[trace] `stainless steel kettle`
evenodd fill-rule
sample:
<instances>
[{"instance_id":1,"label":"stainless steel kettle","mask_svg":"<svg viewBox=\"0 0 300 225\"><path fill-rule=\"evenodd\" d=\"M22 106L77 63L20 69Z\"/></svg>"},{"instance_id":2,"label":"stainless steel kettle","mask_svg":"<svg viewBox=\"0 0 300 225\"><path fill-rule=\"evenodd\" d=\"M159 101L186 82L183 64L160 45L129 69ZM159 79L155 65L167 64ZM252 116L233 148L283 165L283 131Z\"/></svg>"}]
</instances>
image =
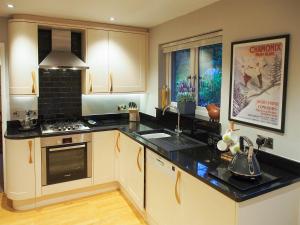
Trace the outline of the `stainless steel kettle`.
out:
<instances>
[{"instance_id":1,"label":"stainless steel kettle","mask_svg":"<svg viewBox=\"0 0 300 225\"><path fill-rule=\"evenodd\" d=\"M252 141L247 137L243 136L241 136L239 142L240 140L240 149L241 151L236 154L230 163L228 169L235 175L240 177L254 179L260 176L261 176L261 170L258 161L254 152L254 149ZM246 141L247 145L246 147L244 142Z\"/></svg>"}]
</instances>

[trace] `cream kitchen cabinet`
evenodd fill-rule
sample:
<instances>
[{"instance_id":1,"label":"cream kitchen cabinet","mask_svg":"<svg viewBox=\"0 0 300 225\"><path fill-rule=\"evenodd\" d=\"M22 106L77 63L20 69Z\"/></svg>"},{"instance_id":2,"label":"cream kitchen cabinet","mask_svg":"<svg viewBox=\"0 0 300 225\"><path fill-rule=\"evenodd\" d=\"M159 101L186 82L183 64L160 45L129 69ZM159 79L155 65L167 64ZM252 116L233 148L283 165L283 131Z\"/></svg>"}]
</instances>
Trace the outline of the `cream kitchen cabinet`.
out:
<instances>
[{"instance_id":1,"label":"cream kitchen cabinet","mask_svg":"<svg viewBox=\"0 0 300 225\"><path fill-rule=\"evenodd\" d=\"M146 67L147 63L148 47L148 39L147 34L128 33L124 32L110 31L109 34L109 59L110 77L111 83L110 87L112 92L141 92L145 91Z\"/></svg>"},{"instance_id":2,"label":"cream kitchen cabinet","mask_svg":"<svg viewBox=\"0 0 300 225\"><path fill-rule=\"evenodd\" d=\"M236 202L232 200L216 190L212 188L206 184L200 181L191 175L183 171L180 171L181 174L179 184L181 205L182 209L182 215L185 216L181 218L181 224L198 225L234 225L235 223Z\"/></svg>"},{"instance_id":3,"label":"cream kitchen cabinet","mask_svg":"<svg viewBox=\"0 0 300 225\"><path fill-rule=\"evenodd\" d=\"M117 131L113 130L114 131L108 131L96 132L92 133L92 141L93 161L93 174L94 184L101 184L115 181L115 147Z\"/></svg>"},{"instance_id":4,"label":"cream kitchen cabinet","mask_svg":"<svg viewBox=\"0 0 300 225\"><path fill-rule=\"evenodd\" d=\"M140 210L143 210L144 206L144 146L136 142L132 139L121 133L120 132L117 138L116 149L118 153L118 179L122 187Z\"/></svg>"},{"instance_id":5,"label":"cream kitchen cabinet","mask_svg":"<svg viewBox=\"0 0 300 225\"><path fill-rule=\"evenodd\" d=\"M85 84L83 90L85 94L102 93L109 92L109 73L108 50L108 31L103 30L91 29L87 29L86 34L86 47L87 45L86 54L86 59L89 69L85 73L84 79L85 79L83 83Z\"/></svg>"},{"instance_id":6,"label":"cream kitchen cabinet","mask_svg":"<svg viewBox=\"0 0 300 225\"><path fill-rule=\"evenodd\" d=\"M266 194L252 199L241 202L237 202L229 198L203 182L175 166L150 150L146 150L146 212L149 225L180 225L184 224L193 225L251 225L249 224L262 225L268 224L277 225L288 224L295 225L299 225L299 204L300 200L299 193L299 184L295 184Z\"/></svg>"},{"instance_id":7,"label":"cream kitchen cabinet","mask_svg":"<svg viewBox=\"0 0 300 225\"><path fill-rule=\"evenodd\" d=\"M35 166L36 162L35 155L35 151L40 151L40 142L38 138L34 139L12 140L6 139L5 158L5 181L6 179L5 187L5 191L9 199L14 200L23 200L37 197L36 196L36 179Z\"/></svg>"},{"instance_id":8,"label":"cream kitchen cabinet","mask_svg":"<svg viewBox=\"0 0 300 225\"><path fill-rule=\"evenodd\" d=\"M90 68L85 72L85 76L83 76L83 94L104 93L122 93L141 92L145 91L146 69L148 57L148 35L145 33L135 33L114 31L110 31L91 29L87 29L86 34L86 42L87 50L86 54L87 58L87 63Z\"/></svg>"},{"instance_id":9,"label":"cream kitchen cabinet","mask_svg":"<svg viewBox=\"0 0 300 225\"><path fill-rule=\"evenodd\" d=\"M149 222L150 225L180 225L184 224L195 225L235 225L235 202L178 168L174 165L147 149L146 180L146 184L147 196L146 209ZM218 216L214 216L217 211Z\"/></svg>"},{"instance_id":10,"label":"cream kitchen cabinet","mask_svg":"<svg viewBox=\"0 0 300 225\"><path fill-rule=\"evenodd\" d=\"M9 21L8 25L9 53L9 80L10 94L15 95L34 95L38 96L39 89L38 86L38 25L35 23L16 21Z\"/></svg>"}]
</instances>

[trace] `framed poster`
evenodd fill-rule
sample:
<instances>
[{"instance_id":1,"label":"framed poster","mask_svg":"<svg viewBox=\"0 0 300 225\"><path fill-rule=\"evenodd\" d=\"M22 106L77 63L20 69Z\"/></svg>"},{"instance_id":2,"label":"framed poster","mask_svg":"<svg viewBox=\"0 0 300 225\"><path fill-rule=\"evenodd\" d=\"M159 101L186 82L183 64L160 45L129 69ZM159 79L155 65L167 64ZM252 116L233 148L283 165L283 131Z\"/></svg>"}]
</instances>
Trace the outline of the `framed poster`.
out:
<instances>
[{"instance_id":1,"label":"framed poster","mask_svg":"<svg viewBox=\"0 0 300 225\"><path fill-rule=\"evenodd\" d=\"M280 36L258 39L235 42L232 43L231 50L231 70L230 91L229 120L279 132L284 133L286 100L286 94L288 63L289 35Z\"/></svg>"}]
</instances>

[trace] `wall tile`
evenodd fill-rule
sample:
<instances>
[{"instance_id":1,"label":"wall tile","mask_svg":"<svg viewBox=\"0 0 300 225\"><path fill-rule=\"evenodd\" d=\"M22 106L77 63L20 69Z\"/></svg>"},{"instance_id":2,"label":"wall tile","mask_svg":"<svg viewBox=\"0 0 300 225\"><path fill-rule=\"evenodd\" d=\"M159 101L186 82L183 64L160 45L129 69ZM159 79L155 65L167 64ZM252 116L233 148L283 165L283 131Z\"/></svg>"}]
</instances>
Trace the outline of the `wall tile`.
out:
<instances>
[{"instance_id":1,"label":"wall tile","mask_svg":"<svg viewBox=\"0 0 300 225\"><path fill-rule=\"evenodd\" d=\"M58 70L39 70L39 90L40 94L38 100L38 111L40 119L45 119L54 118L59 116L70 117L77 117L81 116L82 112L81 87L81 72L79 71L68 70L64 71Z\"/></svg>"}]
</instances>

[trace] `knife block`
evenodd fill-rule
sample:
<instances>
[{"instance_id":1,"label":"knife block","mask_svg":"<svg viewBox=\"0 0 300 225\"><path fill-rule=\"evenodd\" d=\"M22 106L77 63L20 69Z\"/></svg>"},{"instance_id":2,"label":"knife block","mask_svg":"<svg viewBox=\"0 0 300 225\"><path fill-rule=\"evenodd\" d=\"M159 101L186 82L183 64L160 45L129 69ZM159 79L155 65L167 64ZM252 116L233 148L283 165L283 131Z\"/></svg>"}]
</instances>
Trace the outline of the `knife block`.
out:
<instances>
[{"instance_id":1,"label":"knife block","mask_svg":"<svg viewBox=\"0 0 300 225\"><path fill-rule=\"evenodd\" d=\"M140 121L139 110L137 109L130 109L129 107L129 121L132 122L138 122Z\"/></svg>"}]
</instances>

